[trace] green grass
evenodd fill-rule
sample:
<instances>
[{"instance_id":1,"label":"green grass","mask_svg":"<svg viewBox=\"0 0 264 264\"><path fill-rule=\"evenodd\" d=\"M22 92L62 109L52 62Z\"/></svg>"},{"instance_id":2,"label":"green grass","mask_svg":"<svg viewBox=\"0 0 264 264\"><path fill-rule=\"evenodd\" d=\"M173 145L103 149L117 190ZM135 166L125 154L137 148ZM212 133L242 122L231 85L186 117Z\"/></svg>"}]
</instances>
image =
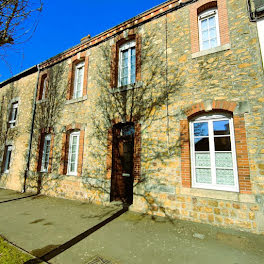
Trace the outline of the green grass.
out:
<instances>
[{"instance_id":1,"label":"green grass","mask_svg":"<svg viewBox=\"0 0 264 264\"><path fill-rule=\"evenodd\" d=\"M13 246L11 245L2 238L0 236L0 264L22 264L32 258L29 255L25 254L24 253Z\"/></svg>"}]
</instances>

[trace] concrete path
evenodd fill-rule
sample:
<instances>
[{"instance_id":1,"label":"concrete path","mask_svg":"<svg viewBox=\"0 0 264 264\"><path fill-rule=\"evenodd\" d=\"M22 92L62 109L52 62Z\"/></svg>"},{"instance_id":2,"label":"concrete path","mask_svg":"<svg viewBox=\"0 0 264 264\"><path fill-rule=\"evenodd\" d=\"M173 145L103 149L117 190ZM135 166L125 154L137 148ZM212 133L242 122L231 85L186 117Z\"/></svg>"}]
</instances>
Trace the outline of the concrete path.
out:
<instances>
[{"instance_id":1,"label":"concrete path","mask_svg":"<svg viewBox=\"0 0 264 264\"><path fill-rule=\"evenodd\" d=\"M211 226L182 221L171 222L163 218L152 219L148 216L128 212L117 206L105 207L79 202L41 196L24 197L30 194L22 194L0 189L0 234L15 244L36 256L43 257L50 263L59 264L91 264L107 263L120 264L164 264L168 263L179 264L255 264L264 264L264 236L258 236L247 233L217 228ZM101 262L102 258L111 262ZM98 261L92 261L96 256ZM40 263L35 261L30 263Z\"/></svg>"}]
</instances>

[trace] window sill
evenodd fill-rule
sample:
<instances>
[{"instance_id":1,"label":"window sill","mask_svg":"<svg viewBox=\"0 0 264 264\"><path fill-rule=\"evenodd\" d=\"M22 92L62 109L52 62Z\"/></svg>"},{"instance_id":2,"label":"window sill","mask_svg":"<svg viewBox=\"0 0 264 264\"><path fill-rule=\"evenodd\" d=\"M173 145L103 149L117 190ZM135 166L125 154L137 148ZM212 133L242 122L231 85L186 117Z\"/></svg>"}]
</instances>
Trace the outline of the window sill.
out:
<instances>
[{"instance_id":1,"label":"window sill","mask_svg":"<svg viewBox=\"0 0 264 264\"><path fill-rule=\"evenodd\" d=\"M70 173L72 174L68 173L67 172L66 176L73 177L77 177L77 172L76 174Z\"/></svg>"},{"instance_id":2,"label":"window sill","mask_svg":"<svg viewBox=\"0 0 264 264\"><path fill-rule=\"evenodd\" d=\"M13 126L8 125L8 129L13 129L18 125L11 125Z\"/></svg>"},{"instance_id":3,"label":"window sill","mask_svg":"<svg viewBox=\"0 0 264 264\"><path fill-rule=\"evenodd\" d=\"M66 104L66 105L75 103L82 102L86 100L87 100L88 96L86 94L85 96L73 99L67 100L65 104Z\"/></svg>"},{"instance_id":4,"label":"window sill","mask_svg":"<svg viewBox=\"0 0 264 264\"><path fill-rule=\"evenodd\" d=\"M220 46L210 49L197 52L192 54L192 59L207 55L223 51L231 49L231 46L229 42L228 44L227 44Z\"/></svg>"},{"instance_id":5,"label":"window sill","mask_svg":"<svg viewBox=\"0 0 264 264\"><path fill-rule=\"evenodd\" d=\"M114 88L112 88L110 92L113 93L121 92L135 89L142 87L142 83L140 80L139 82L135 82L137 83L127 85Z\"/></svg>"},{"instance_id":6,"label":"window sill","mask_svg":"<svg viewBox=\"0 0 264 264\"><path fill-rule=\"evenodd\" d=\"M220 191L204 189L192 188L182 188L180 192L181 194L186 195L190 195L195 197L208 198L222 200L226 200L240 202L255 203L255 199L253 195L247 194L243 194L235 192L225 191Z\"/></svg>"}]
</instances>

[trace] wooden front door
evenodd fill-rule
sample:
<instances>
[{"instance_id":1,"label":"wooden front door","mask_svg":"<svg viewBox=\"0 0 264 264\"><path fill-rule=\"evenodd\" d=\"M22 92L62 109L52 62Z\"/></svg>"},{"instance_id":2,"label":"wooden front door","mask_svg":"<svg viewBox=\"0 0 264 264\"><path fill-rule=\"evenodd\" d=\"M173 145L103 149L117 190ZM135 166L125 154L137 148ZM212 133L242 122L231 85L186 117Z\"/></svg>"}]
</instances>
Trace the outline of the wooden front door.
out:
<instances>
[{"instance_id":1,"label":"wooden front door","mask_svg":"<svg viewBox=\"0 0 264 264\"><path fill-rule=\"evenodd\" d=\"M112 166L111 189L111 201L121 201L126 204L133 204L133 168L134 146L134 137L135 131L133 123L126 123L124 124L118 124L114 126L113 131L113 145Z\"/></svg>"}]
</instances>

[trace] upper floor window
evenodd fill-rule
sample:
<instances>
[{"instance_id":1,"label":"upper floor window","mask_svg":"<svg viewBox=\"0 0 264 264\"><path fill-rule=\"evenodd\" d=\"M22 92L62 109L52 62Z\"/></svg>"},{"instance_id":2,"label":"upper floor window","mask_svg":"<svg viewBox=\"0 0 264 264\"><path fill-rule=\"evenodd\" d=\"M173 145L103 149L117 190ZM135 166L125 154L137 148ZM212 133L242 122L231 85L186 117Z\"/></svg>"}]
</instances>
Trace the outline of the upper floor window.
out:
<instances>
[{"instance_id":1,"label":"upper floor window","mask_svg":"<svg viewBox=\"0 0 264 264\"><path fill-rule=\"evenodd\" d=\"M12 145L9 145L5 147L4 159L4 163L3 172L8 173L9 171L11 159L12 148L13 149Z\"/></svg>"},{"instance_id":2,"label":"upper floor window","mask_svg":"<svg viewBox=\"0 0 264 264\"><path fill-rule=\"evenodd\" d=\"M70 175L77 175L78 161L79 147L79 143L80 133L79 131L77 132L73 132L70 134L69 143L68 163L67 174Z\"/></svg>"},{"instance_id":3,"label":"upper floor window","mask_svg":"<svg viewBox=\"0 0 264 264\"><path fill-rule=\"evenodd\" d=\"M199 22L199 32L200 46L200 50L205 50L209 49L214 48L220 45L220 38L219 27L218 16L218 12L216 8L213 8L205 11L199 14L198 18Z\"/></svg>"},{"instance_id":4,"label":"upper floor window","mask_svg":"<svg viewBox=\"0 0 264 264\"><path fill-rule=\"evenodd\" d=\"M45 76L43 80L42 87L42 92L41 99L45 99L46 92L47 88L47 76Z\"/></svg>"},{"instance_id":5,"label":"upper floor window","mask_svg":"<svg viewBox=\"0 0 264 264\"><path fill-rule=\"evenodd\" d=\"M214 114L203 115L195 119L190 122L191 163L192 167L192 186L198 188L213 189L217 190L234 191L239 192L238 183L238 178L236 161L235 144L234 135L233 120L230 115Z\"/></svg>"},{"instance_id":6,"label":"upper floor window","mask_svg":"<svg viewBox=\"0 0 264 264\"><path fill-rule=\"evenodd\" d=\"M74 86L73 93L73 99L78 98L83 96L83 89L84 73L84 69L85 63L83 62L81 62L76 65L75 66Z\"/></svg>"},{"instance_id":7,"label":"upper floor window","mask_svg":"<svg viewBox=\"0 0 264 264\"><path fill-rule=\"evenodd\" d=\"M42 100L45 99L45 98L47 94L48 85L48 81L47 74L43 74L41 77L40 82L38 96L38 100Z\"/></svg>"},{"instance_id":8,"label":"upper floor window","mask_svg":"<svg viewBox=\"0 0 264 264\"><path fill-rule=\"evenodd\" d=\"M9 127L11 128L15 127L17 118L18 110L18 102L13 102L15 103L12 103L10 111L9 119L8 124L9 122Z\"/></svg>"},{"instance_id":9,"label":"upper floor window","mask_svg":"<svg viewBox=\"0 0 264 264\"><path fill-rule=\"evenodd\" d=\"M135 41L131 41L122 45L119 49L119 73L118 80L119 86L123 86L135 83L136 79L136 52Z\"/></svg>"},{"instance_id":10,"label":"upper floor window","mask_svg":"<svg viewBox=\"0 0 264 264\"><path fill-rule=\"evenodd\" d=\"M46 172L48 171L49 161L50 154L51 140L51 136L50 134L46 134L44 137L43 150L42 155L41 166L41 170L42 172Z\"/></svg>"}]
</instances>

